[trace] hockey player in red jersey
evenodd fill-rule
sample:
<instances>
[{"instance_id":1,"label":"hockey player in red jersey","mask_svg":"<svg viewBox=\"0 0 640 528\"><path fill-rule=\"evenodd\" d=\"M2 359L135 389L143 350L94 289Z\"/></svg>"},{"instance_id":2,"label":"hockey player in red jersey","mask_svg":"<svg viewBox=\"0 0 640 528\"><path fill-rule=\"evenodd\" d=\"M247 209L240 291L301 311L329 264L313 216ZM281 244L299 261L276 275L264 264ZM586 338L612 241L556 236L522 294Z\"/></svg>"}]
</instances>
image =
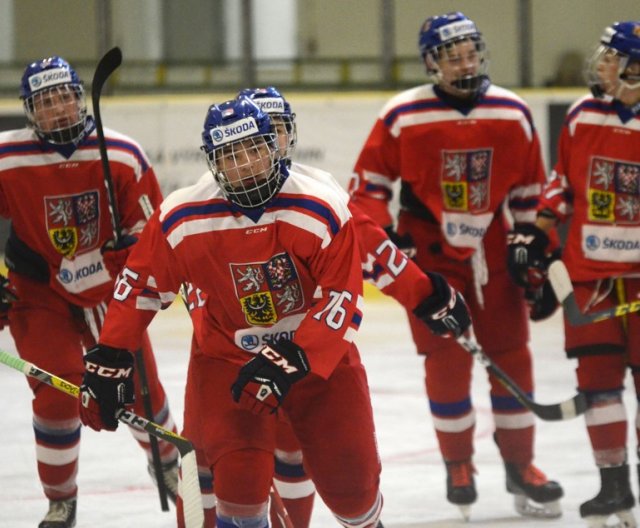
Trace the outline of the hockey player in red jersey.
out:
<instances>
[{"instance_id":1,"label":"hockey player in red jersey","mask_svg":"<svg viewBox=\"0 0 640 528\"><path fill-rule=\"evenodd\" d=\"M383 505L379 487L380 466L366 375L354 342L361 318L362 275L353 222L345 201L327 184L313 179L282 164L271 119L246 97L209 107L202 136L204 150L213 176L171 194L154 213L127 260L105 319L98 347L86 357L87 366L81 391L88 402L81 415L84 422L98 429L113 426L115 409L130 404L133 383L127 370L132 361L130 351L137 348L141 334L158 310L172 302L182 283L190 283L197 303L203 302L199 324L193 324L198 353L191 356L185 400L185 431L198 430L200 448L215 475L218 527L254 526L261 528L268 526L267 501L272 481L277 420L288 419L301 445L307 468L322 498L343 527L374 528ZM116 370L122 377L107 377Z\"/></svg>"},{"instance_id":2,"label":"hockey player in red jersey","mask_svg":"<svg viewBox=\"0 0 640 528\"><path fill-rule=\"evenodd\" d=\"M113 234L94 121L87 113L83 87L77 74L64 59L55 56L29 64L23 74L20 90L29 127L0 133L0 215L11 220L11 231L5 250L10 281L3 281L3 292L9 290L13 303L4 303L12 336L21 357L76 384L81 382L84 369L82 349L95 345L107 305L111 299L115 277L124 263L129 245L145 223L144 208L159 205L161 197L156 177L142 149L130 138L111 130L105 132L116 196L125 236L123 247L114 248L109 242ZM78 401L28 377L34 396L32 403L38 473L50 508L39 528L67 528L75 525L78 459L81 426ZM163 388L159 380L147 336L142 341L147 367L155 421L169 428L174 427ZM175 494L177 486L177 450L169 444L160 441L161 458L166 464L165 480L169 491ZM148 436L132 430L136 439L151 458ZM136 410L142 413L142 399L138 393Z\"/></svg>"},{"instance_id":3,"label":"hockey player in red jersey","mask_svg":"<svg viewBox=\"0 0 640 528\"><path fill-rule=\"evenodd\" d=\"M366 215L351 201L349 205L356 229L364 278L388 295L410 309L423 305L424 309L424 321L433 331L458 336L468 329L470 320L464 300L436 273L428 276L391 241L383 229ZM300 446L287 422L281 421L278 425L276 442L274 484L281 497L295 528L307 528L310 524L315 492L314 484L304 470ZM297 143L297 123L290 104L274 86L264 88L246 89L239 93L237 97L250 97L264 111L269 114L276 128L282 160L297 171L331 185L337 194L348 201L348 195L330 173L292 161ZM446 316L452 323L450 328L443 327L442 321L431 317L445 309L442 318ZM278 512L273 506L269 512L273 526L280 526L277 518ZM196 304L189 301L192 312ZM206 478L202 481L208 483L210 479ZM449 306L451 299L456 300ZM213 507L214 501L208 504Z\"/></svg>"},{"instance_id":4,"label":"hockey player in red jersey","mask_svg":"<svg viewBox=\"0 0 640 528\"><path fill-rule=\"evenodd\" d=\"M605 29L598 48L589 62L587 77L592 93L579 99L569 109L559 138L558 159L541 199L535 223L516 224L510 248L513 273L525 285L531 282L530 277L545 277L548 240L547 232L558 223L571 220L561 257L569 272L577 300L583 310L600 310L640 298L640 251L638 241L640 234L640 80L640 21L615 22ZM590 405L585 415L587 431L601 479L601 490L595 497L581 505L579 513L595 527L605 526L609 515L616 514L622 526L637 526L631 510L635 502L631 489L626 445L628 424L622 394L627 368L632 372L637 397L640 398L640 319L636 314L576 327L565 321L565 346L568 357L578 359L577 376L579 389L587 395ZM636 434L640 445L640 421L636 418Z\"/></svg>"},{"instance_id":5,"label":"hockey player in red jersey","mask_svg":"<svg viewBox=\"0 0 640 528\"><path fill-rule=\"evenodd\" d=\"M352 200L383 227L391 228L394 223L388 208L394 182L400 180L400 210L396 231L412 239L417 250L416 262L422 269L440 272L467 300L479 341L489 357L526 391L533 392L533 381L526 306L522 292L511 283L506 264L506 231L511 216L520 221L533 218L540 189L545 179L539 142L527 105L512 92L491 84L486 72L485 43L474 22L459 12L427 18L419 32L419 47L431 82L395 95L383 108L360 153L351 186ZM464 516L477 497L474 478L473 441L475 417L470 395L472 359L455 341L432 335L416 317L421 311L408 312L418 353L425 355L426 389L436 433L447 472L447 500L461 507ZM517 402L494 377L490 376L493 415L496 427L494 436L505 465L508 491L516 496L516 509L523 515L554 517L561 514L559 502L563 490L534 466L534 415ZM496 332L498 326L509 332Z\"/></svg>"}]
</instances>

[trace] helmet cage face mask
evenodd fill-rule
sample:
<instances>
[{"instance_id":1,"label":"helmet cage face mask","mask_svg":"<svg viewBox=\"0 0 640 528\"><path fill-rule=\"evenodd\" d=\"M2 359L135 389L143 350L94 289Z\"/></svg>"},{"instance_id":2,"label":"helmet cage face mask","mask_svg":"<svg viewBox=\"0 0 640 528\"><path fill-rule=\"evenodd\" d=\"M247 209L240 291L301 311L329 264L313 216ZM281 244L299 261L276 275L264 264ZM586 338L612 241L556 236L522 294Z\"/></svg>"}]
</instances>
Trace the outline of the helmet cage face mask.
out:
<instances>
[{"instance_id":1,"label":"helmet cage face mask","mask_svg":"<svg viewBox=\"0 0 640 528\"><path fill-rule=\"evenodd\" d=\"M29 64L23 73L20 85L20 97L23 101L24 110L29 124L41 139L56 144L76 144L86 135L87 111L84 90L80 79L76 72L67 61L58 56L52 56Z\"/></svg>"},{"instance_id":2,"label":"helmet cage face mask","mask_svg":"<svg viewBox=\"0 0 640 528\"><path fill-rule=\"evenodd\" d=\"M224 196L230 201L244 208L255 208L264 205L278 192L284 180L280 170L280 159L277 138L275 133L257 135L231 142L206 152L208 165Z\"/></svg>"},{"instance_id":3,"label":"helmet cage face mask","mask_svg":"<svg viewBox=\"0 0 640 528\"><path fill-rule=\"evenodd\" d=\"M472 95L478 92L488 72L488 53L484 42L480 34L461 38L430 48L424 55L428 76L433 83L443 88L449 86L465 95ZM476 66L473 73L455 72L456 68L462 70L464 63L470 61L475 62ZM473 46L461 46L465 43L471 43Z\"/></svg>"},{"instance_id":4,"label":"helmet cage face mask","mask_svg":"<svg viewBox=\"0 0 640 528\"><path fill-rule=\"evenodd\" d=\"M78 143L84 136L87 114L87 109L83 85L77 84L59 84L43 90L38 91L25 98L23 102L24 111L30 125L41 138L53 144L61 144Z\"/></svg>"},{"instance_id":5,"label":"helmet cage face mask","mask_svg":"<svg viewBox=\"0 0 640 528\"><path fill-rule=\"evenodd\" d=\"M281 93L274 86L270 86L263 88L251 88L245 89L239 92L238 97L244 96L249 98L264 112L269 114L275 127L276 132L279 138L280 152L281 158L287 162L291 163L294 152L297 145L297 135L296 114L291 111L291 106Z\"/></svg>"},{"instance_id":6,"label":"helmet cage face mask","mask_svg":"<svg viewBox=\"0 0 640 528\"><path fill-rule=\"evenodd\" d=\"M427 18L421 27L418 39L419 48L425 64L429 80L454 95L460 95L466 97L474 95L480 91L487 76L488 68L488 55L482 35L478 30L476 24L461 12L451 12L446 14Z\"/></svg>"},{"instance_id":7,"label":"helmet cage face mask","mask_svg":"<svg viewBox=\"0 0 640 528\"><path fill-rule=\"evenodd\" d=\"M618 22L606 28L600 40L600 44L596 49L587 63L585 74L586 81L593 95L601 98L607 95L619 97L625 89L632 91L640 89L640 22Z\"/></svg>"},{"instance_id":8,"label":"helmet cage face mask","mask_svg":"<svg viewBox=\"0 0 640 528\"><path fill-rule=\"evenodd\" d=\"M280 149L280 155L283 160L291 161L297 144L297 127L295 119L295 114L281 114L271 113L270 115L274 124ZM282 143L285 143L284 151L283 152Z\"/></svg>"}]
</instances>

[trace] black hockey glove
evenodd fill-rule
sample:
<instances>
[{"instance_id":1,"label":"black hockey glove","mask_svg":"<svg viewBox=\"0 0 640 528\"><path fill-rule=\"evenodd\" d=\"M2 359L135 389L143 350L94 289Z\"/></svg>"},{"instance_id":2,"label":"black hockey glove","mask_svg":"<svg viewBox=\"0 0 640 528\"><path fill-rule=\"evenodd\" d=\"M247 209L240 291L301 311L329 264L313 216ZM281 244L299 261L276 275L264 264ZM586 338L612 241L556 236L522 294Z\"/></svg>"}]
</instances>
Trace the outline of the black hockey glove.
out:
<instances>
[{"instance_id":1,"label":"black hockey glove","mask_svg":"<svg viewBox=\"0 0 640 528\"><path fill-rule=\"evenodd\" d=\"M413 311L414 315L423 321L434 334L444 337L459 337L468 329L471 323L471 318L463 297L445 279L440 273L426 272L433 284L433 293L418 305Z\"/></svg>"},{"instance_id":2,"label":"black hockey glove","mask_svg":"<svg viewBox=\"0 0 640 528\"><path fill-rule=\"evenodd\" d=\"M546 279L547 267L546 249L549 243L549 239L546 233L533 224L521 223L516 223L513 230L507 234L507 248L508 252L507 259L508 270L515 283L522 287L540 287Z\"/></svg>"},{"instance_id":3,"label":"black hockey glove","mask_svg":"<svg viewBox=\"0 0 640 528\"><path fill-rule=\"evenodd\" d=\"M546 275L546 270L553 261L561 258L561 250L556 248L549 256L546 261L545 268L545 275L544 282L538 286L534 286L530 285L525 287L524 292L524 296L529 308L529 318L533 321L538 321L543 320L553 315L559 305L558 301L552 286Z\"/></svg>"},{"instance_id":4,"label":"black hockey glove","mask_svg":"<svg viewBox=\"0 0 640 528\"><path fill-rule=\"evenodd\" d=\"M0 274L0 330L4 329L5 327L9 325L9 311L13 302L17 300L17 296L14 288L6 277Z\"/></svg>"},{"instance_id":5,"label":"black hockey glove","mask_svg":"<svg viewBox=\"0 0 640 528\"><path fill-rule=\"evenodd\" d=\"M104 263L107 270L112 278L116 279L123 267L134 245L138 241L137 237L128 234L121 237L117 243L113 240L109 240L102 246L101 251Z\"/></svg>"},{"instance_id":6,"label":"black hockey glove","mask_svg":"<svg viewBox=\"0 0 640 528\"><path fill-rule=\"evenodd\" d=\"M290 340L282 339L277 342L264 347L257 356L248 361L240 370L238 376L231 389L233 399L243 407L256 414L274 413L278 408L294 383L299 381L307 375L310 369L304 350Z\"/></svg>"},{"instance_id":7,"label":"black hockey glove","mask_svg":"<svg viewBox=\"0 0 640 528\"><path fill-rule=\"evenodd\" d=\"M557 298L548 279L543 285L536 288L530 287L526 287L524 293L525 299L529 307L529 318L533 321L539 321L547 318L554 314L559 305Z\"/></svg>"},{"instance_id":8,"label":"black hockey glove","mask_svg":"<svg viewBox=\"0 0 640 528\"><path fill-rule=\"evenodd\" d=\"M417 249L411 235L407 234L400 235L394 230L392 226L388 226L384 228L384 230L390 240L410 259L414 257L417 253Z\"/></svg>"},{"instance_id":9,"label":"black hockey glove","mask_svg":"<svg viewBox=\"0 0 640 528\"><path fill-rule=\"evenodd\" d=\"M126 350L114 348L98 344L84 355L85 371L80 391L81 400L80 417L82 423L97 431L104 429L113 431L117 429L118 423L116 416L118 410L134 403L134 356Z\"/></svg>"}]
</instances>

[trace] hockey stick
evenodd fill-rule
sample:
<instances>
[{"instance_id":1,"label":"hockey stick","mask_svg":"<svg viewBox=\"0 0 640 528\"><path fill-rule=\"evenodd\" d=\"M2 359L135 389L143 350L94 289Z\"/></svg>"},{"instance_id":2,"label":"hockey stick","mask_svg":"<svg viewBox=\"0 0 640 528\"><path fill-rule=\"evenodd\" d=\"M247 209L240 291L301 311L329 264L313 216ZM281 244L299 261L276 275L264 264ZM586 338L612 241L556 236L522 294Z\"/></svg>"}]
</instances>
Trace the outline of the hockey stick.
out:
<instances>
[{"instance_id":1,"label":"hockey stick","mask_svg":"<svg viewBox=\"0 0 640 528\"><path fill-rule=\"evenodd\" d=\"M567 319L572 326L579 326L629 314L640 311L640 300L620 304L609 308L594 312L587 313L583 313L577 302L569 274L565 265L561 260L555 260L549 267L548 272L548 276L553 289L556 296L563 307L564 313Z\"/></svg>"},{"instance_id":2,"label":"hockey stick","mask_svg":"<svg viewBox=\"0 0 640 528\"><path fill-rule=\"evenodd\" d=\"M103 56L96 67L92 83L92 103L104 180L106 190L115 246L117 247L121 239L121 224L108 157L100 109L100 100L103 87L110 76L122 64L122 54L120 48L114 47ZM168 511L167 489L163 474L158 443L156 437L149 437L152 460L162 511ZM150 397L150 392L141 349L134 353L140 375L141 391L145 414L148 419L153 419L152 403Z\"/></svg>"},{"instance_id":3,"label":"hockey stick","mask_svg":"<svg viewBox=\"0 0 640 528\"><path fill-rule=\"evenodd\" d=\"M486 355L474 337L461 336L457 340L460 345L467 351L473 355L490 373L494 375L503 386L525 407L532 411L535 415L544 420L549 421L556 421L565 420L577 417L585 412L588 406L586 396L582 393L578 393L572 398L563 402L552 404L541 404L534 401L499 367Z\"/></svg>"},{"instance_id":4,"label":"hockey stick","mask_svg":"<svg viewBox=\"0 0 640 528\"><path fill-rule=\"evenodd\" d=\"M117 418L121 422L147 432L151 435L173 444L178 450L181 456L181 492L184 508L185 528L202 528L204 523L204 515L200 490L195 450L193 446L189 440L151 421L145 419L128 410L120 409L117 413ZM0 350L0 363L1 363L73 397L78 398L80 392L79 387L22 359Z\"/></svg>"},{"instance_id":5,"label":"hockey stick","mask_svg":"<svg viewBox=\"0 0 640 528\"><path fill-rule=\"evenodd\" d=\"M100 101L102 89L110 76L122 63L122 54L120 48L114 47L105 54L100 60L96 68L93 79L91 91L94 117L103 172L104 181L107 191L108 202L111 219L114 238L116 245L121 240L120 218L116 200L107 152L100 110Z\"/></svg>"},{"instance_id":6,"label":"hockey stick","mask_svg":"<svg viewBox=\"0 0 640 528\"><path fill-rule=\"evenodd\" d=\"M270 498L280 526L273 528L295 528L281 497L278 492L274 483L271 487L270 492Z\"/></svg>"}]
</instances>

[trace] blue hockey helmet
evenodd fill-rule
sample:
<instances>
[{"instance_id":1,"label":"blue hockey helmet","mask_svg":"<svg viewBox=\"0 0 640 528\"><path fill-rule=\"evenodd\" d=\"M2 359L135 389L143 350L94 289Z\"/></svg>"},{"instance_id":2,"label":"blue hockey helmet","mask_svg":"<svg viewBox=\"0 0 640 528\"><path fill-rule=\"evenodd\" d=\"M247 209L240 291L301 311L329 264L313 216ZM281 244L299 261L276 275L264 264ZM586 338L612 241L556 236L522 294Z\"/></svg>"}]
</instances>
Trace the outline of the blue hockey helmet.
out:
<instances>
[{"instance_id":1,"label":"blue hockey helmet","mask_svg":"<svg viewBox=\"0 0 640 528\"><path fill-rule=\"evenodd\" d=\"M419 32L418 45L427 69L427 73L434 83L442 85L447 82L443 79L441 65L443 61L452 59L456 44L469 41L474 44L473 49L477 59L476 71L471 74L467 72L461 73L457 78L451 79L448 83L455 89L465 94L474 94L481 88L483 80L487 78L488 58L486 51L486 46L481 33L474 22L461 12L451 12L446 14L434 16L427 18L422 25Z\"/></svg>"},{"instance_id":2,"label":"blue hockey helmet","mask_svg":"<svg viewBox=\"0 0 640 528\"><path fill-rule=\"evenodd\" d=\"M587 82L593 94L597 97L602 97L606 94L617 96L622 88L634 90L640 87L640 21L625 21L614 23L606 28L600 38L600 44L588 62L586 74ZM598 71L603 63L613 63L617 64L617 78L614 82L600 75Z\"/></svg>"},{"instance_id":3,"label":"blue hockey helmet","mask_svg":"<svg viewBox=\"0 0 640 528\"><path fill-rule=\"evenodd\" d=\"M208 164L225 197L230 201L244 208L254 208L262 206L276 194L282 185L286 176L286 169L281 166L276 134L269 115L261 110L252 100L246 97L241 97L219 104L210 106L206 115L202 135L203 149L207 157Z\"/></svg>"},{"instance_id":4,"label":"blue hockey helmet","mask_svg":"<svg viewBox=\"0 0 640 528\"><path fill-rule=\"evenodd\" d=\"M75 70L71 67L67 61L58 56L52 56L32 63L27 66L22 77L20 87L20 97L23 101L23 105L26 116L30 125L42 139L57 144L77 143L84 137L86 125L87 111L84 89L81 81Z\"/></svg>"},{"instance_id":5,"label":"blue hockey helmet","mask_svg":"<svg viewBox=\"0 0 640 528\"><path fill-rule=\"evenodd\" d=\"M280 92L274 86L268 86L263 88L250 88L244 89L239 92L237 97L247 97L253 100L262 110L270 115L279 137L283 135L286 140L285 144L280 144L282 159L290 163L297 144L297 137L296 114L292 112L290 104Z\"/></svg>"}]
</instances>

